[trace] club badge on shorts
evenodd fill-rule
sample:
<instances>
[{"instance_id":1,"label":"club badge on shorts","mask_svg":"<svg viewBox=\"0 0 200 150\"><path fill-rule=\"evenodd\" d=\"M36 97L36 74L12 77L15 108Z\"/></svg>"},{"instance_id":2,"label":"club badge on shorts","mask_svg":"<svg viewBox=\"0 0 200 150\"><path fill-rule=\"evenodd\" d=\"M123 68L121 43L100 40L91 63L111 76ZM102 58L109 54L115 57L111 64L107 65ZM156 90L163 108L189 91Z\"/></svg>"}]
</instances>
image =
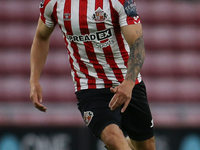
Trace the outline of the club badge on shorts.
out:
<instances>
[{"instance_id":1,"label":"club badge on shorts","mask_svg":"<svg viewBox=\"0 0 200 150\"><path fill-rule=\"evenodd\" d=\"M84 117L83 118L87 126L88 126L92 119L92 118L94 115L92 111L88 111L84 112Z\"/></svg>"}]
</instances>

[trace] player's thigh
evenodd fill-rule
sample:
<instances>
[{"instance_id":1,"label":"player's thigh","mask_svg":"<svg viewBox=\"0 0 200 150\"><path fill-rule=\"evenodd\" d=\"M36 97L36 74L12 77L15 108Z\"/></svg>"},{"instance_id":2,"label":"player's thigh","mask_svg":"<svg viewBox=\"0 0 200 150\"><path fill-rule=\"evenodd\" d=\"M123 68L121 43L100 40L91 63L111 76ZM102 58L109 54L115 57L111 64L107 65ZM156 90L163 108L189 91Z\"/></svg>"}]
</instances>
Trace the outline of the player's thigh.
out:
<instances>
[{"instance_id":1,"label":"player's thigh","mask_svg":"<svg viewBox=\"0 0 200 150\"><path fill-rule=\"evenodd\" d=\"M94 135L100 139L101 138L101 134L102 132L105 128L106 127L111 124L115 124L121 128L121 117L120 108L113 111L111 111L109 107L109 103L113 95L113 93L111 93L109 88L107 89L92 89L80 91L76 93L78 101L78 109L79 109L86 124L93 134Z\"/></svg>"},{"instance_id":2,"label":"player's thigh","mask_svg":"<svg viewBox=\"0 0 200 150\"><path fill-rule=\"evenodd\" d=\"M125 138L124 135L122 131L119 127L119 126L115 124L111 124L107 126L106 126L102 132L101 135L101 139L102 141L117 140L115 141L120 140L124 140L125 142Z\"/></svg>"},{"instance_id":3,"label":"player's thigh","mask_svg":"<svg viewBox=\"0 0 200 150\"><path fill-rule=\"evenodd\" d=\"M151 113L147 99L146 93L146 89L144 83L142 82L134 87L133 91L132 98L129 105L126 110L122 115L122 124L123 130L127 132L128 136L133 140L138 141L143 141L149 139L154 136L153 123L153 121Z\"/></svg>"}]
</instances>

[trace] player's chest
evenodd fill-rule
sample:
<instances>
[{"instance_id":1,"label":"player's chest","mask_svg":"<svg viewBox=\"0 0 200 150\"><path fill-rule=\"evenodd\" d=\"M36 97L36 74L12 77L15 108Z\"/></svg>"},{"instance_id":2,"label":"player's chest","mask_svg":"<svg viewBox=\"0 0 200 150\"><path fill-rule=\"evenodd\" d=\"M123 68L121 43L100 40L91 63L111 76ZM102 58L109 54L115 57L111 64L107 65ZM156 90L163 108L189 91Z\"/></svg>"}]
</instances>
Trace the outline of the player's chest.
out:
<instances>
[{"instance_id":1,"label":"player's chest","mask_svg":"<svg viewBox=\"0 0 200 150\"><path fill-rule=\"evenodd\" d=\"M94 32L98 30L102 30L106 28L110 28L113 26L113 22L115 22L115 17L111 17L112 12L109 0L66 0L59 3L58 1L57 11L58 17L58 22L62 27L66 29L66 31L70 31L73 30L73 34L78 34L82 33L83 34L89 32Z\"/></svg>"}]
</instances>

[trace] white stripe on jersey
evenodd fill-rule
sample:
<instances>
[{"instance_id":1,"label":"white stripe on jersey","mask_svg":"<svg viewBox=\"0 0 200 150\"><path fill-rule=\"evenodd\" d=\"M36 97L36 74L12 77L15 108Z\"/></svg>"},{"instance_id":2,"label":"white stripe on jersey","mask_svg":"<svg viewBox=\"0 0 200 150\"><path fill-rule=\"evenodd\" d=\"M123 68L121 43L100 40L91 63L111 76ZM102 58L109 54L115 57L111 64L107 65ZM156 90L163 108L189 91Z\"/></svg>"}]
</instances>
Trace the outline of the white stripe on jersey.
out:
<instances>
[{"instance_id":1,"label":"white stripe on jersey","mask_svg":"<svg viewBox=\"0 0 200 150\"><path fill-rule=\"evenodd\" d=\"M69 57L73 59L73 63L72 65L76 68L80 69L78 65L77 66L78 62L77 64L75 57L73 55L73 48L72 50L71 45L67 38L66 39L64 35L67 35L67 32L64 26L64 21L63 17L64 11L65 1L63 0L61 1L57 1L57 8L58 24L59 24L61 29L63 33L63 38L65 38L67 42L68 43L64 43L67 45L67 48L70 52ZM71 69L71 74L73 81L74 85L75 85L77 84L74 77L75 77L75 71L74 73L73 69ZM77 87L75 86L75 90L77 91Z\"/></svg>"},{"instance_id":2,"label":"white stripe on jersey","mask_svg":"<svg viewBox=\"0 0 200 150\"><path fill-rule=\"evenodd\" d=\"M64 27L64 22L63 17L64 11L65 1L63 0L61 1L57 1L57 10L58 24L61 26L61 30L65 33L66 33L66 29Z\"/></svg>"},{"instance_id":3,"label":"white stripe on jersey","mask_svg":"<svg viewBox=\"0 0 200 150\"><path fill-rule=\"evenodd\" d=\"M119 19L119 25L121 26L128 25L127 19L127 15L125 13L123 5L117 0L106 1L104 0L89 0L85 1L77 0L51 0L44 9L44 14L42 14L45 18L45 24L49 27L53 27L54 23L51 19L55 3L57 2L56 14L55 14L63 34L69 54L69 59L72 66L71 75L72 75L76 91L78 90L91 88L101 88L115 86L119 85L123 80L126 74L127 70L124 60L129 54L129 47L123 36L120 31L117 31L120 36L121 41L117 39L115 34L113 24L112 25L113 19ZM111 17L111 6L114 10L114 11L119 18ZM97 19L104 17L105 20L100 20L101 25L99 26ZM83 38L92 36L95 38L88 39L84 41ZM138 80L141 81L141 74L138 75ZM127 53L126 56L122 56L121 52ZM66 19L64 15L69 15L71 17ZM87 9L84 10L80 7L86 7L87 4ZM85 26L79 24L82 20ZM85 18L80 18L81 16L85 17L84 15L88 16ZM95 11L99 8L100 13ZM87 55L92 53L92 56ZM107 56L111 57L108 60ZM92 60L95 64L91 63ZM85 4L83 6L79 4ZM102 16L96 16L100 14ZM123 44L120 47L119 44ZM97 71L99 69L101 73ZM81 10L84 12L79 12ZM71 3L71 7L70 4L67 3ZM96 4L100 4L99 6ZM92 17L96 17L95 19ZM99 1L96 3L94 2Z\"/></svg>"},{"instance_id":4,"label":"white stripe on jersey","mask_svg":"<svg viewBox=\"0 0 200 150\"><path fill-rule=\"evenodd\" d=\"M85 46L83 41L79 41L77 42L78 52L80 56L82 56L81 60L83 61L86 66L88 71L88 75L93 77L97 79L98 77L94 67L93 64L91 64L86 52ZM72 3L71 6L72 6L71 9L73 12L71 15L71 20L72 30L74 35L81 35L81 33L79 23L79 13L83 13L78 11L80 10L78 9L74 9L73 6L77 6L75 7L79 8L79 4L80 4L79 0L76 1L72 0L71 3ZM88 84L87 82L88 80L85 75L84 78L81 71L80 73L80 68L78 68L76 69L77 73L81 79L80 82L81 85L85 85L83 86L85 87L81 86L81 89L86 89L88 88Z\"/></svg>"},{"instance_id":5,"label":"white stripe on jersey","mask_svg":"<svg viewBox=\"0 0 200 150\"><path fill-rule=\"evenodd\" d=\"M53 12L53 8L57 0L51 0L47 5L45 10L44 11L45 23L49 28L53 28L54 26L54 22L51 21L51 15Z\"/></svg>"},{"instance_id":6,"label":"white stripe on jersey","mask_svg":"<svg viewBox=\"0 0 200 150\"><path fill-rule=\"evenodd\" d=\"M126 71L127 73L127 68L124 63L125 62L121 62L118 60L123 60L122 56L118 54L116 54L115 50L120 48L119 47L119 46L120 45L116 44L112 46L112 49L111 49L114 55L113 56L118 67L119 69L120 67L125 79ZM111 13L109 7L111 6L106 3L102 3L104 4L103 7L104 8L108 9L109 16L111 16ZM125 47L129 55L129 48L128 44L125 40L123 36L122 34L123 39L124 39ZM118 0L117 1L115 0L114 3L115 3L114 6L116 5L117 6L120 8L121 4ZM109 22L108 24L105 20L105 24L106 28L109 28ZM117 41L116 36L114 36L113 39L115 41ZM111 0L112 4L113 4L112 0ZM123 11L125 10L123 9L122 9ZM122 6L121 8L123 8Z\"/></svg>"},{"instance_id":7,"label":"white stripe on jersey","mask_svg":"<svg viewBox=\"0 0 200 150\"><path fill-rule=\"evenodd\" d=\"M120 15L119 13L119 19L120 25L121 27L127 25L128 25L127 20L126 22L127 16L125 12L124 7L122 7L122 4L118 1L120 0L111 0L112 5L113 5L115 10L120 13L124 15Z\"/></svg>"},{"instance_id":8,"label":"white stripe on jersey","mask_svg":"<svg viewBox=\"0 0 200 150\"><path fill-rule=\"evenodd\" d=\"M109 80L113 82L114 84L113 79L113 77L110 77L114 74L113 72L111 68L110 70L110 66L106 61L105 55L102 53L102 49L101 48L97 48L96 46L96 42L92 42L93 44L94 52L97 54L96 57L100 65L103 66L104 71L108 79ZM87 10L87 16L93 16L93 15L95 11L95 0L89 0ZM93 30L97 31L97 28L95 23L91 24L88 24L88 28L91 34L92 32L93 34ZM104 88L104 85L102 84L103 80L101 78L99 81L99 78L96 82L97 86L97 88ZM108 9L110 5L107 4L109 3L102 3L105 5L102 7L108 7L107 10L108 10L110 9ZM110 15L110 10L109 12ZM94 11L91 11L92 10ZM88 21L89 23L89 20Z\"/></svg>"}]
</instances>

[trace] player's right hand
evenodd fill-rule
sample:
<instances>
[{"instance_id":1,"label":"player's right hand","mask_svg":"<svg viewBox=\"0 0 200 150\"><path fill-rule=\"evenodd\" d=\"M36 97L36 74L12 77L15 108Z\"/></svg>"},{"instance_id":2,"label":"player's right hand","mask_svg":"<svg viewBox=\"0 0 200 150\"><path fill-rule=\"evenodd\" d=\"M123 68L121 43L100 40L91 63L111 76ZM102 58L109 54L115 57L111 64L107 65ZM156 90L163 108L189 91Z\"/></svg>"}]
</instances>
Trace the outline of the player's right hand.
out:
<instances>
[{"instance_id":1,"label":"player's right hand","mask_svg":"<svg viewBox=\"0 0 200 150\"><path fill-rule=\"evenodd\" d=\"M41 111L46 112L47 108L43 105L41 104L42 102L42 88L40 84L38 83L30 83L31 88L30 89L30 98L32 101L34 105L37 109Z\"/></svg>"}]
</instances>

